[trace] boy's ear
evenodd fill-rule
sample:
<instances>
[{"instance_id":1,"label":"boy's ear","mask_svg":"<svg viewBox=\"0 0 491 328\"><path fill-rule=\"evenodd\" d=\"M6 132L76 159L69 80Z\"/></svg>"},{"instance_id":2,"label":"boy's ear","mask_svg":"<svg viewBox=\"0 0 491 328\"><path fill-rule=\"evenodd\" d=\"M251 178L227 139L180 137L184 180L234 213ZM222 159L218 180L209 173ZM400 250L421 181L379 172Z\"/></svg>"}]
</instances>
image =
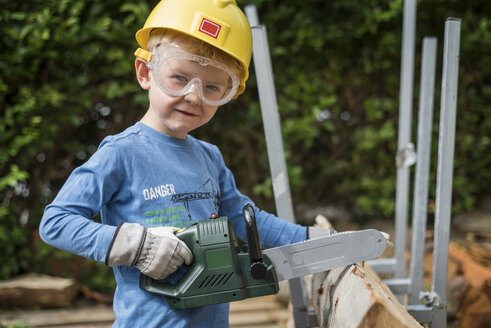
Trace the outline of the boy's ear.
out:
<instances>
[{"instance_id":1,"label":"boy's ear","mask_svg":"<svg viewBox=\"0 0 491 328\"><path fill-rule=\"evenodd\" d=\"M146 61L140 58L136 58L135 61L135 67L137 79L142 89L149 90L150 88L150 71L146 64Z\"/></svg>"}]
</instances>

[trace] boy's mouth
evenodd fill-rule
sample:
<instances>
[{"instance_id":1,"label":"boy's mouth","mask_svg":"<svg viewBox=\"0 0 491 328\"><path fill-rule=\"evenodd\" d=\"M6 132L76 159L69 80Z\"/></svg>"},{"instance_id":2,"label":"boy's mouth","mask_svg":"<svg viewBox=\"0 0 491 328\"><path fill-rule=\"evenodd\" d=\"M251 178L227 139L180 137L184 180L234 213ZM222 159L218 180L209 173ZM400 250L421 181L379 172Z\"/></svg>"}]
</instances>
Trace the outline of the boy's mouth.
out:
<instances>
[{"instance_id":1,"label":"boy's mouth","mask_svg":"<svg viewBox=\"0 0 491 328\"><path fill-rule=\"evenodd\" d=\"M176 111L185 116L192 117L198 116L197 115L190 112L185 111L177 109L176 110Z\"/></svg>"}]
</instances>

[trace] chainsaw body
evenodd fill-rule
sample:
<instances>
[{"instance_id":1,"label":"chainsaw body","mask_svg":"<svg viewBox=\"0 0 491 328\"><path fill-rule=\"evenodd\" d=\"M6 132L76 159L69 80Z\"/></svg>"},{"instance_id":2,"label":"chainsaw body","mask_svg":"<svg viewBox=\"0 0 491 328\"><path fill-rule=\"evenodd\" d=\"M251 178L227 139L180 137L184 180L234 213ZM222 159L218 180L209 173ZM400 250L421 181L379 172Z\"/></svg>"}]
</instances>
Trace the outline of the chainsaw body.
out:
<instances>
[{"instance_id":1,"label":"chainsaw body","mask_svg":"<svg viewBox=\"0 0 491 328\"><path fill-rule=\"evenodd\" d=\"M142 274L140 278L140 288L147 291L164 296L170 308L180 309L236 301L248 298L278 293L279 288L275 269L267 256L261 257L259 242L254 218L252 223L254 231L248 231L249 252L244 252L240 250L232 225L226 216L198 221L195 225L176 233L177 237L187 244L193 255L193 263L189 266L182 266L175 273L163 280L157 281ZM250 245L253 238L257 238L257 245ZM255 274L259 267L259 275Z\"/></svg>"},{"instance_id":2,"label":"chainsaw body","mask_svg":"<svg viewBox=\"0 0 491 328\"><path fill-rule=\"evenodd\" d=\"M184 242L193 253L193 263L189 266L182 266L175 272L164 280L157 281L145 275L140 275L140 287L144 290L163 296L171 308L182 309L241 300L247 298L273 294L279 291L278 281L299 278L306 275L325 271L381 256L386 249L386 239L381 232L371 229L338 233L287 245L267 249L262 252L253 208L249 203L243 209L248 248L247 252L241 251L231 223L226 217L213 217L198 222L189 228L178 231L175 235Z\"/></svg>"}]
</instances>

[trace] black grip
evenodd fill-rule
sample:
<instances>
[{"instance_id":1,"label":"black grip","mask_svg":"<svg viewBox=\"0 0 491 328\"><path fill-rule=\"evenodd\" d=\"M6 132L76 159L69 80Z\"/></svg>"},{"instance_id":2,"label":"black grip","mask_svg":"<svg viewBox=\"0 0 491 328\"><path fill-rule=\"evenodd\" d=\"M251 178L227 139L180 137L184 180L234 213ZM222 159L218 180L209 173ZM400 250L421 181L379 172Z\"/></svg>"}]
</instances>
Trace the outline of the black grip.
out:
<instances>
[{"instance_id":1,"label":"black grip","mask_svg":"<svg viewBox=\"0 0 491 328\"><path fill-rule=\"evenodd\" d=\"M253 206L247 203L243 208L243 212L246 231L248 247L249 249L249 254L251 262L254 262L262 260L262 255L259 237L257 227Z\"/></svg>"},{"instance_id":2,"label":"black grip","mask_svg":"<svg viewBox=\"0 0 491 328\"><path fill-rule=\"evenodd\" d=\"M244 219L246 230L247 239L249 252L250 264L250 273L253 279L260 280L265 278L268 271L267 267L263 261L259 237L253 206L247 203L243 208Z\"/></svg>"}]
</instances>

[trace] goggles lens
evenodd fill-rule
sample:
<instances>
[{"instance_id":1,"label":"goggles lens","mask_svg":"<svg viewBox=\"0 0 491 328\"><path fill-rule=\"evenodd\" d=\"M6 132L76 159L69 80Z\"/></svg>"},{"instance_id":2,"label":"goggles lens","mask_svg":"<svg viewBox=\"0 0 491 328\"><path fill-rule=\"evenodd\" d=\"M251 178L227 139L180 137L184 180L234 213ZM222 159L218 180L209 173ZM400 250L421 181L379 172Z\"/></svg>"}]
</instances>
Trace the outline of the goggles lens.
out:
<instances>
[{"instance_id":1,"label":"goggles lens","mask_svg":"<svg viewBox=\"0 0 491 328\"><path fill-rule=\"evenodd\" d=\"M201 100L207 104L217 106L225 104L233 98L237 91L239 83L237 74L225 65L208 58L188 53L178 48L163 48L153 53L152 60L148 65L152 71L160 88L167 94L171 96L181 96L192 92L196 92Z\"/></svg>"}]
</instances>

